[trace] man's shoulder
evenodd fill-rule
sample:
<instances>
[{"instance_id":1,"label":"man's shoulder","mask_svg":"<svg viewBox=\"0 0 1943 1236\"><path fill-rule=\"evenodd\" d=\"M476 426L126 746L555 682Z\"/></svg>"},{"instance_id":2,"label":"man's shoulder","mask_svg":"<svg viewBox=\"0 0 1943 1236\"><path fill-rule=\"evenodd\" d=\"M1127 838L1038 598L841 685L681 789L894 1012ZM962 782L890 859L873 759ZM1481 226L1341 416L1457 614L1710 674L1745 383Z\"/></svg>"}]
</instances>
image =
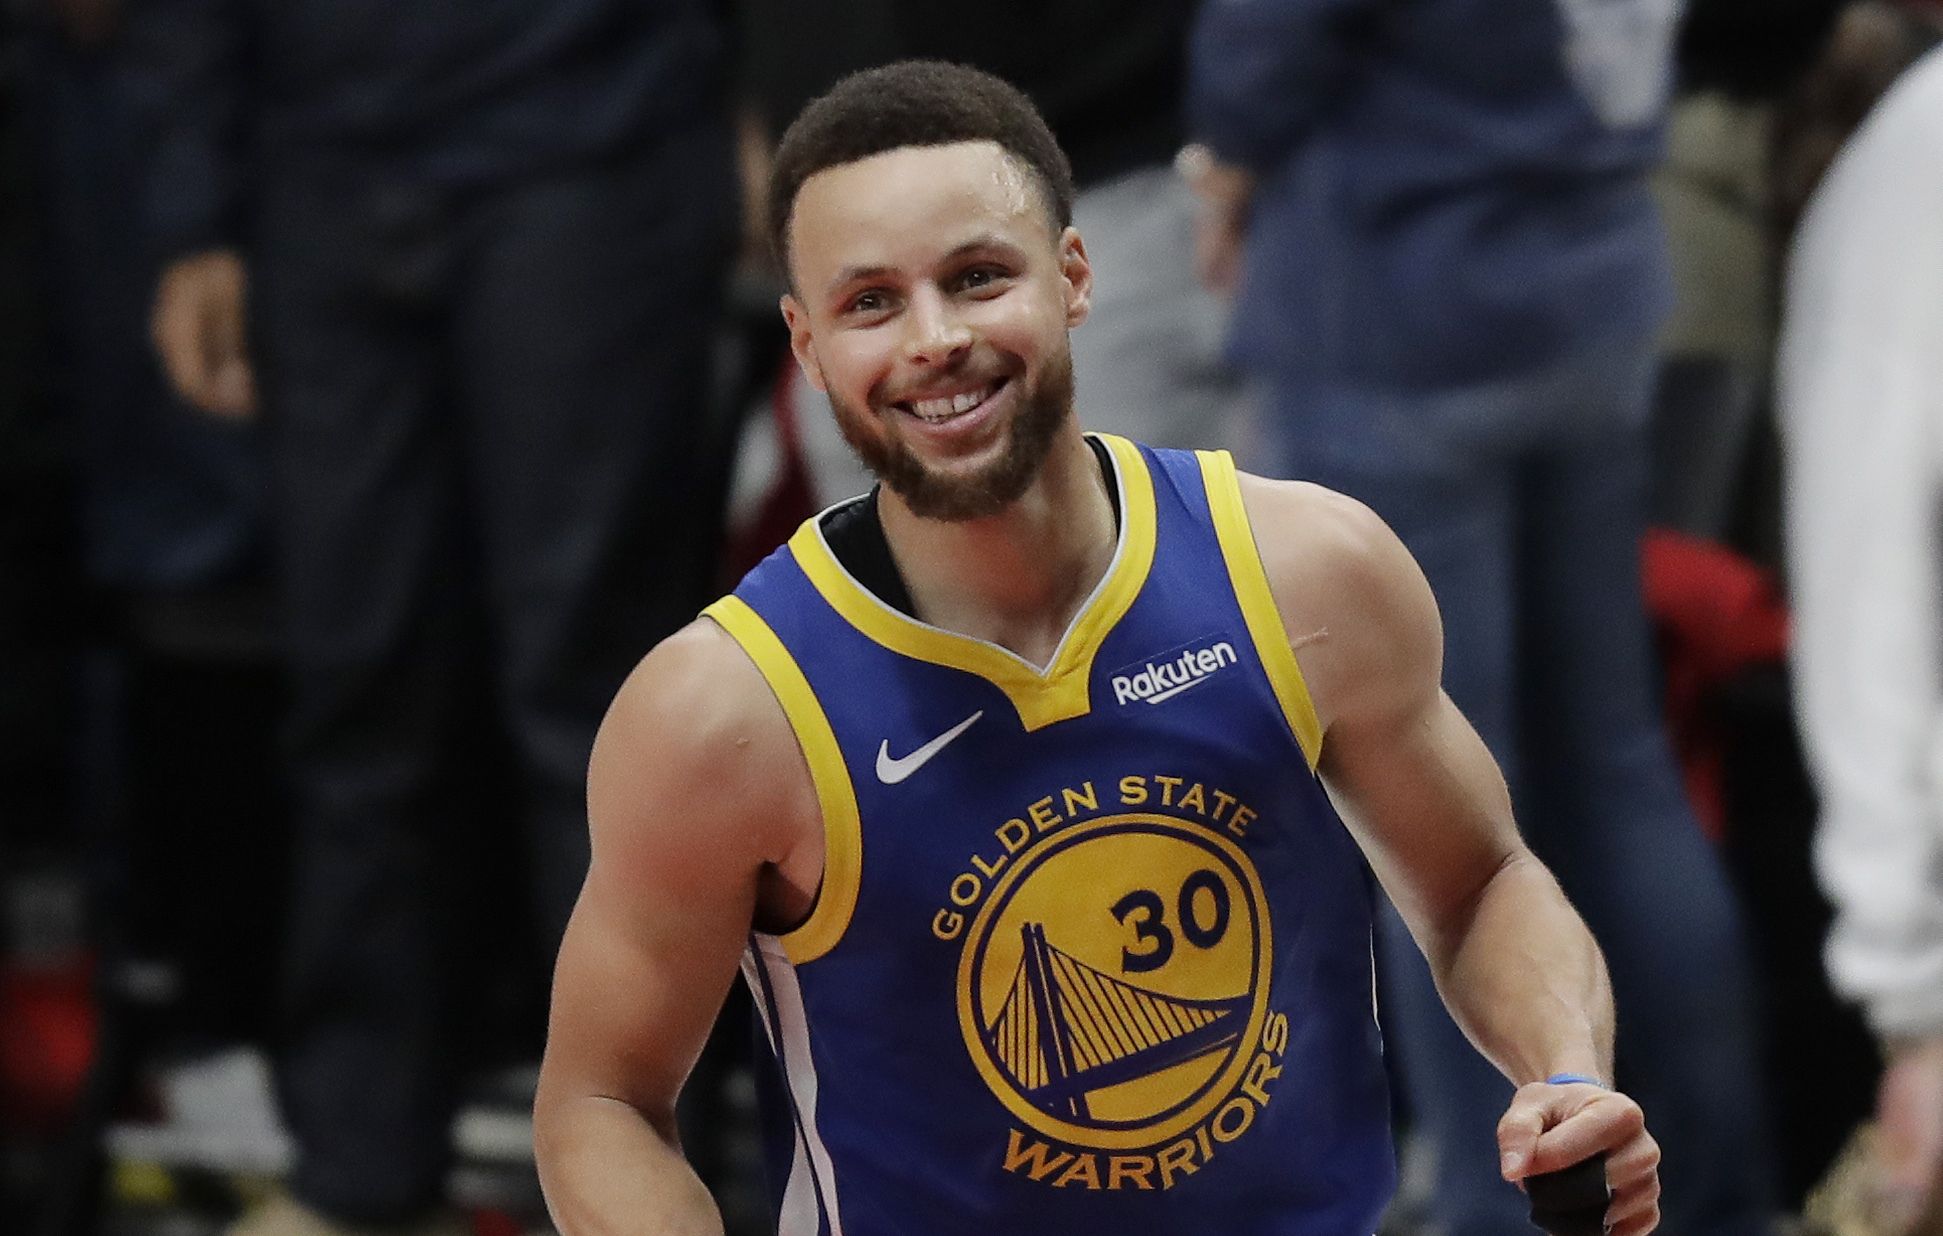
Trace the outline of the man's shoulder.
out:
<instances>
[{"instance_id":1,"label":"man's shoulder","mask_svg":"<svg viewBox=\"0 0 1943 1236\"><path fill-rule=\"evenodd\" d=\"M1238 471L1237 477L1245 511L1271 583L1323 584L1384 566L1392 559L1398 547L1391 531L1369 508L1354 498L1311 482L1273 479Z\"/></svg>"},{"instance_id":2,"label":"man's shoulder","mask_svg":"<svg viewBox=\"0 0 1943 1236\"><path fill-rule=\"evenodd\" d=\"M704 616L662 642L636 668L613 701L596 741L588 777L588 803L596 862L639 874L672 864L690 872L709 871L729 882L750 878L766 864L781 873L783 882L765 894L758 912L783 920L798 916L820 866L820 818L811 781L790 723L760 672L727 630Z\"/></svg>"},{"instance_id":3,"label":"man's shoulder","mask_svg":"<svg viewBox=\"0 0 1943 1236\"><path fill-rule=\"evenodd\" d=\"M658 770L657 775L699 782L726 776L746 777L762 767L751 764L750 755L773 755L778 747L788 748L795 739L769 685L738 641L719 623L702 616L661 642L636 666L610 705L594 750L593 777L645 768ZM787 769L787 762L772 761L774 768Z\"/></svg>"},{"instance_id":4,"label":"man's shoulder","mask_svg":"<svg viewBox=\"0 0 1943 1236\"><path fill-rule=\"evenodd\" d=\"M1335 716L1426 679L1434 684L1441 655L1441 627L1428 585L1408 550L1376 514L1355 499L1311 483L1268 479L1243 473L1239 477L1242 499L1270 590L1326 732Z\"/></svg>"},{"instance_id":5,"label":"man's shoulder","mask_svg":"<svg viewBox=\"0 0 1943 1236\"><path fill-rule=\"evenodd\" d=\"M736 711L768 695L762 678L736 639L721 624L705 616L695 619L656 645L636 666L617 695L609 715L650 719L672 711L689 716L699 707L707 714Z\"/></svg>"}]
</instances>

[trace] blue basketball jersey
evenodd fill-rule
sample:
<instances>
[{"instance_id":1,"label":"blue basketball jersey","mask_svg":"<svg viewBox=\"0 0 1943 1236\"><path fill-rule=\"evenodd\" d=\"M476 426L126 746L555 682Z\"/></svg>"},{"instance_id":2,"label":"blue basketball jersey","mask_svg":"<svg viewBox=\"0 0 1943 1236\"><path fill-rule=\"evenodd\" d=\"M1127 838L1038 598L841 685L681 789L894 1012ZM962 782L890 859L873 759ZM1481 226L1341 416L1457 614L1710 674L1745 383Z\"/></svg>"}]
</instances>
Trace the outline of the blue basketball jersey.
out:
<instances>
[{"instance_id":1,"label":"blue basketball jersey","mask_svg":"<svg viewBox=\"0 0 1943 1236\"><path fill-rule=\"evenodd\" d=\"M755 935L743 964L776 1060L771 1163L782 1236L911 1236L915 1234L1369 1236L1394 1183L1387 1096L1372 996L1372 880L1313 771L1321 732L1260 563L1228 455L1159 451L1107 436L1121 513L1118 547L1108 571L1043 671L1000 647L932 628L882 603L843 569L814 519L707 612L745 648L783 706L810 767L827 831L824 879L809 920L781 937Z\"/></svg>"}]
</instances>

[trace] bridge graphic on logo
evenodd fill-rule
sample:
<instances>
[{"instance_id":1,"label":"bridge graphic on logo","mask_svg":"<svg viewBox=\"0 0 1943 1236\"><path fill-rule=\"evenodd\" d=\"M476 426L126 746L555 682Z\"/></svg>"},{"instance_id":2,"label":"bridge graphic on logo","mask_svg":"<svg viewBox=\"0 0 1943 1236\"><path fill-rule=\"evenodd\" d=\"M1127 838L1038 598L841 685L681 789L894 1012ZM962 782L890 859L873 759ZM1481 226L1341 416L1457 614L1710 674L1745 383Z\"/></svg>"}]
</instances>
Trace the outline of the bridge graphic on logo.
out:
<instances>
[{"instance_id":1,"label":"bridge graphic on logo","mask_svg":"<svg viewBox=\"0 0 1943 1236\"><path fill-rule=\"evenodd\" d=\"M984 1033L986 1045L1031 1104L1053 1116L1089 1121L1087 1093L1144 1077L1219 1051L1239 1040L1245 1026L1249 995L1213 1000L1184 999L1147 990L1114 978L1049 945L1042 923L1023 924L1023 955L1003 1007Z\"/></svg>"}]
</instances>

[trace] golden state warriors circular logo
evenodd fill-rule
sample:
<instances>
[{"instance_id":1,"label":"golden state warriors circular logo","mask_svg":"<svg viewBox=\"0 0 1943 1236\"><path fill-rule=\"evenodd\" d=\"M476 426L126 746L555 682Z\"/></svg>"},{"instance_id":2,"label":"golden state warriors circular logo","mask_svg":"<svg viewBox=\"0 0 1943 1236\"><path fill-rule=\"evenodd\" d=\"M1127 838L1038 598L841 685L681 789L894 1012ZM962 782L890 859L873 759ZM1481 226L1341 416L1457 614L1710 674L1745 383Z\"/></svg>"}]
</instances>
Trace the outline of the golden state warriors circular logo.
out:
<instances>
[{"instance_id":1,"label":"golden state warriors circular logo","mask_svg":"<svg viewBox=\"0 0 1943 1236\"><path fill-rule=\"evenodd\" d=\"M1128 814L1070 825L1019 855L982 906L967 935L959 975L960 1020L967 1046L985 1081L1014 1116L1043 1135L1102 1151L1155 1145L1197 1125L1236 1090L1261 1038L1267 1011L1270 942L1264 895L1255 867L1239 847L1207 827L1162 815Z\"/></svg>"}]
</instances>

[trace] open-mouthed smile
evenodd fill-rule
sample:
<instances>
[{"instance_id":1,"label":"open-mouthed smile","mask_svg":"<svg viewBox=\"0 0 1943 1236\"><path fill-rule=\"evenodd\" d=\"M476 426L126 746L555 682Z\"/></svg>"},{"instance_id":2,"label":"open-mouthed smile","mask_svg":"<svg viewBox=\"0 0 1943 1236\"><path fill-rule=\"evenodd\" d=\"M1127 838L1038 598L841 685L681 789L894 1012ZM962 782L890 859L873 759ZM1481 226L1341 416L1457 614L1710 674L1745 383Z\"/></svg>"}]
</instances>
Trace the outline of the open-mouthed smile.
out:
<instances>
[{"instance_id":1,"label":"open-mouthed smile","mask_svg":"<svg viewBox=\"0 0 1943 1236\"><path fill-rule=\"evenodd\" d=\"M1003 378L972 389L915 400L899 401L893 405L928 424L940 424L979 409L1007 383Z\"/></svg>"}]
</instances>

